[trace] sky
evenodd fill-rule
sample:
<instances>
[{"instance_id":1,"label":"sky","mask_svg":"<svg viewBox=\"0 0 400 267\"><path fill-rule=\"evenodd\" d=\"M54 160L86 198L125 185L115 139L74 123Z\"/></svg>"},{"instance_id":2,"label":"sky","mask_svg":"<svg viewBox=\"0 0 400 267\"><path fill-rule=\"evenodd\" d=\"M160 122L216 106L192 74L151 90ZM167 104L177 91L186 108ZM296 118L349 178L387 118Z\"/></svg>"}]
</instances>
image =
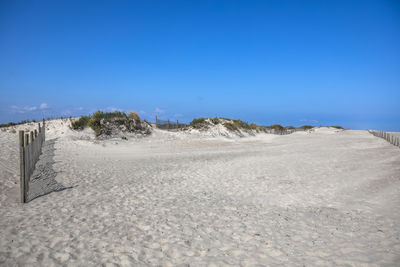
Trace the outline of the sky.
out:
<instances>
[{"instance_id":1,"label":"sky","mask_svg":"<svg viewBox=\"0 0 400 267\"><path fill-rule=\"evenodd\" d=\"M154 121L154 117L189 122L196 117L229 117L266 125L277 123L284 125L340 125L346 128L400 131L400 1L394 1L233 1L88 1L40 1L0 0L0 123L47 117L87 115L95 111L136 110L143 119Z\"/></svg>"}]
</instances>

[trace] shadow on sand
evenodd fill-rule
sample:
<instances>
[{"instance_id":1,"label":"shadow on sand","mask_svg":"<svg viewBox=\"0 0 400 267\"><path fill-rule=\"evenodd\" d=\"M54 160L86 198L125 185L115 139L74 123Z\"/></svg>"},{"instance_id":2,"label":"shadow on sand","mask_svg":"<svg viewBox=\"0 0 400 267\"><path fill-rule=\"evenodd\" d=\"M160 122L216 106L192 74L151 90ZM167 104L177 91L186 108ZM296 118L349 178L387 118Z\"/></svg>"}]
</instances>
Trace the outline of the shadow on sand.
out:
<instances>
[{"instance_id":1,"label":"shadow on sand","mask_svg":"<svg viewBox=\"0 0 400 267\"><path fill-rule=\"evenodd\" d=\"M57 172L52 168L55 163L54 159L55 151L55 145L57 138L50 140L46 141L42 149L42 154L41 154L29 183L28 202L33 200L39 197L55 192L62 191L73 187L66 187L56 181Z\"/></svg>"}]
</instances>

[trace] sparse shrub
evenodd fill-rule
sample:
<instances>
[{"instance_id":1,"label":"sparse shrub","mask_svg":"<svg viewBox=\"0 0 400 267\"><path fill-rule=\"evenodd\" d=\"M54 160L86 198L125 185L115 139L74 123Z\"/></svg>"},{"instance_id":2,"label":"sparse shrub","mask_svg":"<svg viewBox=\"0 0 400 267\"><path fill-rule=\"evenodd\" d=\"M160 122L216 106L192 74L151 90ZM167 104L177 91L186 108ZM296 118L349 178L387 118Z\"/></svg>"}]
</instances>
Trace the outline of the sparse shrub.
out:
<instances>
[{"instance_id":1,"label":"sparse shrub","mask_svg":"<svg viewBox=\"0 0 400 267\"><path fill-rule=\"evenodd\" d=\"M71 122L71 125L72 129L77 130L83 130L88 124L88 122L90 118L89 116L81 116L78 120L74 121Z\"/></svg>"},{"instance_id":2,"label":"sparse shrub","mask_svg":"<svg viewBox=\"0 0 400 267\"><path fill-rule=\"evenodd\" d=\"M123 140L128 140L127 137L123 136L120 138Z\"/></svg>"},{"instance_id":3,"label":"sparse shrub","mask_svg":"<svg viewBox=\"0 0 400 267\"><path fill-rule=\"evenodd\" d=\"M285 129L288 130L293 130L296 128L292 126L286 126Z\"/></svg>"},{"instance_id":4,"label":"sparse shrub","mask_svg":"<svg viewBox=\"0 0 400 267\"><path fill-rule=\"evenodd\" d=\"M233 131L237 131L238 129L236 125L234 123L230 122L225 122L224 125L228 130Z\"/></svg>"},{"instance_id":5,"label":"sparse shrub","mask_svg":"<svg viewBox=\"0 0 400 267\"><path fill-rule=\"evenodd\" d=\"M328 126L330 127L343 130L344 128L340 126Z\"/></svg>"},{"instance_id":6,"label":"sparse shrub","mask_svg":"<svg viewBox=\"0 0 400 267\"><path fill-rule=\"evenodd\" d=\"M300 129L305 130L309 130L314 128L314 126L306 125L302 125L304 126L299 127Z\"/></svg>"},{"instance_id":7,"label":"sparse shrub","mask_svg":"<svg viewBox=\"0 0 400 267\"><path fill-rule=\"evenodd\" d=\"M76 121L71 123L72 129L80 130L88 126L95 131L96 136L107 135L111 135L115 132L121 131L126 132L124 131L140 133L146 135L151 133L149 123L142 123L139 116L135 112L131 112L129 116L123 112L119 111L112 112L106 113L102 111L96 111L93 115L89 116L83 116ZM127 137L121 137L123 139Z\"/></svg>"},{"instance_id":8,"label":"sparse shrub","mask_svg":"<svg viewBox=\"0 0 400 267\"><path fill-rule=\"evenodd\" d=\"M253 123L252 123L248 126L253 130L259 130L259 126L257 124Z\"/></svg>"},{"instance_id":9,"label":"sparse shrub","mask_svg":"<svg viewBox=\"0 0 400 267\"><path fill-rule=\"evenodd\" d=\"M212 118L210 119L212 123L216 125L219 124L220 124L220 119L218 118Z\"/></svg>"},{"instance_id":10,"label":"sparse shrub","mask_svg":"<svg viewBox=\"0 0 400 267\"><path fill-rule=\"evenodd\" d=\"M87 125L95 131L96 135L99 135L101 127L100 123L101 119L96 119L95 117L91 117L88 121L88 124Z\"/></svg>"},{"instance_id":11,"label":"sparse shrub","mask_svg":"<svg viewBox=\"0 0 400 267\"><path fill-rule=\"evenodd\" d=\"M130 111L129 114L128 118L129 117L131 119L135 120L137 122L141 121L140 120L140 118L138 114L134 111Z\"/></svg>"},{"instance_id":12,"label":"sparse shrub","mask_svg":"<svg viewBox=\"0 0 400 267\"><path fill-rule=\"evenodd\" d=\"M201 128L205 122L205 118L197 118L199 119L194 119L190 122L190 126L194 127L195 128Z\"/></svg>"},{"instance_id":13,"label":"sparse shrub","mask_svg":"<svg viewBox=\"0 0 400 267\"><path fill-rule=\"evenodd\" d=\"M283 131L284 129L284 127L279 124L274 124L272 125L267 128L272 129L273 129L277 131Z\"/></svg>"},{"instance_id":14,"label":"sparse shrub","mask_svg":"<svg viewBox=\"0 0 400 267\"><path fill-rule=\"evenodd\" d=\"M236 126L236 128L249 130L252 128L247 124L249 123L244 122L239 119L235 120L232 120L234 125Z\"/></svg>"},{"instance_id":15,"label":"sparse shrub","mask_svg":"<svg viewBox=\"0 0 400 267\"><path fill-rule=\"evenodd\" d=\"M0 128L3 128L13 126L19 125L32 122L35 122L35 120L30 121L28 120L24 120L16 123L12 122L11 122L4 124L0 124Z\"/></svg>"},{"instance_id":16,"label":"sparse shrub","mask_svg":"<svg viewBox=\"0 0 400 267\"><path fill-rule=\"evenodd\" d=\"M12 128L11 133L15 134L17 132L15 131L17 130L13 129Z\"/></svg>"}]
</instances>

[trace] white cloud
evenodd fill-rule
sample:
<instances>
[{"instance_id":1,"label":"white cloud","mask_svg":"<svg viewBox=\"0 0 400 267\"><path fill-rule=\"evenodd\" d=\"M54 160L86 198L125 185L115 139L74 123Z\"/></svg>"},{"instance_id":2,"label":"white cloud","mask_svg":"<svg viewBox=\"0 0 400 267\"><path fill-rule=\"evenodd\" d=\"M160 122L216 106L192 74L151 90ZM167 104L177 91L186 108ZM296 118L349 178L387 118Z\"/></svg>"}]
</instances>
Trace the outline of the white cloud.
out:
<instances>
[{"instance_id":1,"label":"white cloud","mask_svg":"<svg viewBox=\"0 0 400 267\"><path fill-rule=\"evenodd\" d=\"M155 110L156 115L157 114L161 114L165 113L165 110L159 109L161 108L156 107Z\"/></svg>"},{"instance_id":2,"label":"white cloud","mask_svg":"<svg viewBox=\"0 0 400 267\"><path fill-rule=\"evenodd\" d=\"M26 106L25 105L24 110L29 111L34 111L38 108L35 106Z\"/></svg>"},{"instance_id":3,"label":"white cloud","mask_svg":"<svg viewBox=\"0 0 400 267\"><path fill-rule=\"evenodd\" d=\"M9 112L14 113L19 113L21 114L26 113L33 112L37 110L37 107L35 106L29 106L21 107L14 105L9 106L10 109Z\"/></svg>"},{"instance_id":4,"label":"white cloud","mask_svg":"<svg viewBox=\"0 0 400 267\"><path fill-rule=\"evenodd\" d=\"M8 108L10 108L10 112L14 114L17 113L25 113L25 110L24 110L19 107L15 105L13 105Z\"/></svg>"},{"instance_id":5,"label":"white cloud","mask_svg":"<svg viewBox=\"0 0 400 267\"><path fill-rule=\"evenodd\" d=\"M301 122L319 123L319 121L315 120L303 119L298 120Z\"/></svg>"},{"instance_id":6,"label":"white cloud","mask_svg":"<svg viewBox=\"0 0 400 267\"><path fill-rule=\"evenodd\" d=\"M42 103L41 105L40 103L40 108L41 110L46 109L48 109L49 108L47 103Z\"/></svg>"}]
</instances>

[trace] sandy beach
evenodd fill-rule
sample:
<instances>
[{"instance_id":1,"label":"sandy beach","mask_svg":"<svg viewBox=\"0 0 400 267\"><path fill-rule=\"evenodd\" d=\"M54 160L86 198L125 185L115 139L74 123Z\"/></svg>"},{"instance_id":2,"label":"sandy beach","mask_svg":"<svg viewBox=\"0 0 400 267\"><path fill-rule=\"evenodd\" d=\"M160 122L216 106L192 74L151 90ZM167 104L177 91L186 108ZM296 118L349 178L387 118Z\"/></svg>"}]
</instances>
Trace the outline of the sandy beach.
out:
<instances>
[{"instance_id":1,"label":"sandy beach","mask_svg":"<svg viewBox=\"0 0 400 267\"><path fill-rule=\"evenodd\" d=\"M34 174L30 195L31 201L26 204L19 204L18 133L11 133L11 128L0 132L0 266L133 266L334 266L398 266L400 259L400 149L362 130L339 130L332 128L317 128L311 132L299 132L283 136L264 134L242 138L210 136L155 130L150 137L97 141L89 130L77 132L68 129L68 121L54 120L47 123L46 143ZM31 124L18 126L15 130L35 127Z\"/></svg>"}]
</instances>

